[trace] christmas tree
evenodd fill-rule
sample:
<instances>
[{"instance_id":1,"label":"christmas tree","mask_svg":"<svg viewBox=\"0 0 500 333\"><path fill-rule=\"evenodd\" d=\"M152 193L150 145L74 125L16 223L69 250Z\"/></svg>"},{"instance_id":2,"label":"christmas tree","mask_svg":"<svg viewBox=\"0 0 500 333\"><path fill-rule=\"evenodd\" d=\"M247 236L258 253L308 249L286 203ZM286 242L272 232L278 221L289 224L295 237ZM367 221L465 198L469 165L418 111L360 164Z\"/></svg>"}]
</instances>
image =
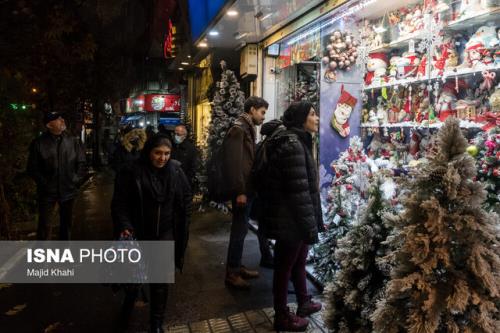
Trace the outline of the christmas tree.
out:
<instances>
[{"instance_id":1,"label":"christmas tree","mask_svg":"<svg viewBox=\"0 0 500 333\"><path fill-rule=\"evenodd\" d=\"M390 266L384 258L388 251L388 247L384 242L390 233L390 227L383 221L383 216L391 210L389 202L385 199L382 187L383 181L382 177L376 177L376 181L370 190L370 197L368 205L362 216L360 223L354 225L346 235L338 241L338 247L335 253L335 260L338 264L339 269L331 283L327 288L327 297L326 324L334 332L349 333L347 332L372 333L370 317L374 310L376 302L381 298L385 285L389 278Z\"/></svg>"},{"instance_id":2,"label":"christmas tree","mask_svg":"<svg viewBox=\"0 0 500 333\"><path fill-rule=\"evenodd\" d=\"M321 237L319 244L314 247L314 269L316 277L322 283L328 282L332 280L336 268L333 256L337 244L337 240L345 235L351 227L353 221L357 221L359 215L360 207L366 203L371 172L367 163L367 158L362 148L362 143L360 137L353 137L350 141L350 146L347 151L343 152L338 160L331 164L336 176L328 193L328 207L325 215L325 219L328 229Z\"/></svg>"},{"instance_id":3,"label":"christmas tree","mask_svg":"<svg viewBox=\"0 0 500 333\"><path fill-rule=\"evenodd\" d=\"M221 201L220 196L216 194L220 189L220 180L215 176L221 163L221 149L225 135L238 117L244 111L245 96L241 89L234 72L226 68L226 61L221 61L222 72L220 81L216 83L215 94L212 103L212 111L208 135L208 143L206 160L207 178L206 187L208 195L214 200ZM211 202L211 205L227 212L227 208L224 204L220 203Z\"/></svg>"},{"instance_id":4,"label":"christmas tree","mask_svg":"<svg viewBox=\"0 0 500 333\"><path fill-rule=\"evenodd\" d=\"M391 273L391 279L387 285L385 298L379 302L373 316L374 332L385 333L481 332L488 333L498 332L499 322L500 285L499 270L500 265L498 233L495 229L499 217L484 211L481 206L486 197L483 185L473 179L476 174L474 160L466 152L467 142L461 132L458 119L449 117L438 134L435 149L429 152L428 161L417 170L409 185L409 193L404 203L405 209L398 217L394 239L399 247L392 255L395 265Z\"/></svg>"},{"instance_id":5,"label":"christmas tree","mask_svg":"<svg viewBox=\"0 0 500 333\"><path fill-rule=\"evenodd\" d=\"M222 72L220 81L216 83L216 88L215 95L212 102L212 110L211 121L209 126L208 147L208 160L210 160L214 154L222 145L224 137L234 122L243 111L245 99L244 93L241 89L234 72L226 68L226 64L225 61L221 61Z\"/></svg>"},{"instance_id":6,"label":"christmas tree","mask_svg":"<svg viewBox=\"0 0 500 333\"><path fill-rule=\"evenodd\" d=\"M479 134L474 141L475 145L468 147L467 150L472 156L476 156L477 160L476 165L477 165L478 173L477 177L479 181L483 182L488 193L487 198L484 204L486 210L493 211L500 215L500 127L494 127L488 132L483 132Z\"/></svg>"}]
</instances>

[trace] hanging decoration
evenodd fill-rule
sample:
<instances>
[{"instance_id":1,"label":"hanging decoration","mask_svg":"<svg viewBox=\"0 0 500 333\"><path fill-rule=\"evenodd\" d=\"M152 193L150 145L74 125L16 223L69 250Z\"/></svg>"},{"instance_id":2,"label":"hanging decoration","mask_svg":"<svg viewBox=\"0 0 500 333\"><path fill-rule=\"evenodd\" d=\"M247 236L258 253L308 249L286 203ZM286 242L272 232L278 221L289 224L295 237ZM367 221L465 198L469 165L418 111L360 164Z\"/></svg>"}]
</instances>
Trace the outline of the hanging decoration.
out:
<instances>
[{"instance_id":1,"label":"hanging decoration","mask_svg":"<svg viewBox=\"0 0 500 333\"><path fill-rule=\"evenodd\" d=\"M359 43L353 38L352 34L338 30L335 30L329 37L322 61L326 68L324 77L326 82L336 82L338 71L350 71L355 64L358 56L358 49Z\"/></svg>"}]
</instances>

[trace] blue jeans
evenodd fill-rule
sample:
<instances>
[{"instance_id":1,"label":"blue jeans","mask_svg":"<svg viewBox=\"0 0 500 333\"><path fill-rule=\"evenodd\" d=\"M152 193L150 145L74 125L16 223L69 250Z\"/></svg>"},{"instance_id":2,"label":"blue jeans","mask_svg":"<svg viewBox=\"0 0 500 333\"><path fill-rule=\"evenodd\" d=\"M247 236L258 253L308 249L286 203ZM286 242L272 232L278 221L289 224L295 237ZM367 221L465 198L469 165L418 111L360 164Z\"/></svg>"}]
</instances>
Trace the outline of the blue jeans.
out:
<instances>
[{"instance_id":1,"label":"blue jeans","mask_svg":"<svg viewBox=\"0 0 500 333\"><path fill-rule=\"evenodd\" d=\"M236 198L233 198L232 203L232 224L231 228L227 259L227 271L239 272L239 270L242 265L242 258L245 238L248 232L248 223L253 200L252 196L248 198L246 207L238 207L236 204ZM269 247L267 239L260 233L258 233L259 246L262 256L270 255L269 252Z\"/></svg>"}]
</instances>

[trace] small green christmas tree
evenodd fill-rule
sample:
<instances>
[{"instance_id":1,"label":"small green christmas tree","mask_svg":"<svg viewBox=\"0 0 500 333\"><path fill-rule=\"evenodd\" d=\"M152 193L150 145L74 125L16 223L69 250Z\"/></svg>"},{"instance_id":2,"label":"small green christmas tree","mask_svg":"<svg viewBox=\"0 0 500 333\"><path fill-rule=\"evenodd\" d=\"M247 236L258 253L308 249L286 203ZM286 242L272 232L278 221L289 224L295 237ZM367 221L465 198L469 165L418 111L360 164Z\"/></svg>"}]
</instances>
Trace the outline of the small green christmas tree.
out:
<instances>
[{"instance_id":1,"label":"small green christmas tree","mask_svg":"<svg viewBox=\"0 0 500 333\"><path fill-rule=\"evenodd\" d=\"M481 183L473 180L476 174L475 161L466 153L467 141L462 135L458 119L449 117L437 135L436 148L429 153L428 162L416 170L415 177L409 184L409 194L404 203L405 208L398 218L394 239L398 246L391 256L394 261L394 268L391 273L391 279L387 285L385 298L377 304L377 308L372 316L374 332L383 333L429 333L468 332L495 333L499 331L500 269L498 226L499 222L498 215L487 213L481 206L486 198L486 193Z\"/></svg>"}]
</instances>

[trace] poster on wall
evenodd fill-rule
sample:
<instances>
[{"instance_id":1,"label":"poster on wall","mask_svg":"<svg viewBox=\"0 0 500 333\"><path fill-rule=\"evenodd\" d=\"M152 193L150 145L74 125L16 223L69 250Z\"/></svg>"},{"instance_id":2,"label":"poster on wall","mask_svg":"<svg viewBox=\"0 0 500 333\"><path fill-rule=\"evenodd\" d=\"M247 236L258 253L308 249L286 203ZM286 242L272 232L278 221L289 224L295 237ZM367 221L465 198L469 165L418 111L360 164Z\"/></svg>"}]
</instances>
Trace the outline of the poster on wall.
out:
<instances>
[{"instance_id":1,"label":"poster on wall","mask_svg":"<svg viewBox=\"0 0 500 333\"><path fill-rule=\"evenodd\" d=\"M360 123L362 103L361 93L362 71L360 67L356 66L357 48L359 37L355 35L356 29L355 21L340 20L327 29L322 29L321 44L323 55L321 69L320 114L320 184L322 191L331 185L331 180L334 175L330 165L335 160L339 158L340 153L348 149L350 137L361 135Z\"/></svg>"}]
</instances>

